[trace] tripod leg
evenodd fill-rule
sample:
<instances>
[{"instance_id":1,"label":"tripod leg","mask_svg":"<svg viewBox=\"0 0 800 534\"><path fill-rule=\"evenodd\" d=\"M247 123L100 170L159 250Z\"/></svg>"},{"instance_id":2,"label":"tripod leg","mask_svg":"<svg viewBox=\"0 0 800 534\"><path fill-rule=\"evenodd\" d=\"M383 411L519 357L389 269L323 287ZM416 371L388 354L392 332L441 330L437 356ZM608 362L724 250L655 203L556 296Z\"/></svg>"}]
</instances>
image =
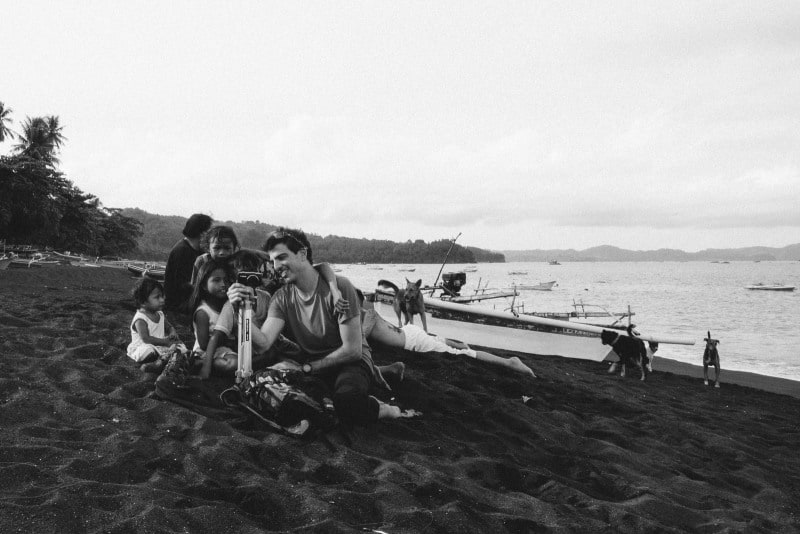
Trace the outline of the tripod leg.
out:
<instances>
[{"instance_id":1,"label":"tripod leg","mask_svg":"<svg viewBox=\"0 0 800 534\"><path fill-rule=\"evenodd\" d=\"M239 340L237 356L238 363L237 367L236 378L237 383L248 379L252 374L252 317L253 315L252 304L250 300L246 300L239 310Z\"/></svg>"}]
</instances>

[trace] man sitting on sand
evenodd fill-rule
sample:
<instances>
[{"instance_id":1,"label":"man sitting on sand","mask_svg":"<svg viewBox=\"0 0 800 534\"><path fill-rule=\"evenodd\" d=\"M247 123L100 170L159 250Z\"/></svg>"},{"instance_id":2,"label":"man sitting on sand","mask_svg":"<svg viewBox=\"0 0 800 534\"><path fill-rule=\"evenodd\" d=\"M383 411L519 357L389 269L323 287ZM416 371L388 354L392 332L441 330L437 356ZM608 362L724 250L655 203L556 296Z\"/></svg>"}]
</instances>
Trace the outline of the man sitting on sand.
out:
<instances>
[{"instance_id":1,"label":"man sitting on sand","mask_svg":"<svg viewBox=\"0 0 800 534\"><path fill-rule=\"evenodd\" d=\"M271 299L268 316L261 329L253 332L253 344L261 351L271 347L282 331L300 346L302 354L295 356L295 362L303 372L319 376L332 388L334 407L344 424L365 424L384 418L412 417L418 415L413 410L402 411L397 407L383 403L370 394L371 389L386 387L372 360L370 349L362 334L360 310L355 306L343 313L337 313L330 289L313 267L311 246L305 234L300 230L280 228L269 236L264 247L274 265L275 270L285 283ZM356 290L348 279L337 276L337 284L343 298L350 302L357 302ZM233 284L228 292L229 299L235 306L252 293L251 289L241 284Z\"/></svg>"}]
</instances>

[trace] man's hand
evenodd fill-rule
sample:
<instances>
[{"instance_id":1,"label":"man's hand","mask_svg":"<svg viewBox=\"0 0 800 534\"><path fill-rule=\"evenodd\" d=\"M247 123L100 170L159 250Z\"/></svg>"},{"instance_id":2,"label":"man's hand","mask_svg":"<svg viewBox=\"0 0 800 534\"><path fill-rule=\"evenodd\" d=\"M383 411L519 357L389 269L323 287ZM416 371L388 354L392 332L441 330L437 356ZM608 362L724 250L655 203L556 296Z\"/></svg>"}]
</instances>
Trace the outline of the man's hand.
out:
<instances>
[{"instance_id":1,"label":"man's hand","mask_svg":"<svg viewBox=\"0 0 800 534\"><path fill-rule=\"evenodd\" d=\"M350 307L349 302L340 296L334 300L334 309L337 314L344 314L349 311Z\"/></svg>"},{"instance_id":2,"label":"man's hand","mask_svg":"<svg viewBox=\"0 0 800 534\"><path fill-rule=\"evenodd\" d=\"M228 298L232 305L237 306L246 299L254 298L255 294L254 290L250 287L239 283L233 283L227 291Z\"/></svg>"}]
</instances>

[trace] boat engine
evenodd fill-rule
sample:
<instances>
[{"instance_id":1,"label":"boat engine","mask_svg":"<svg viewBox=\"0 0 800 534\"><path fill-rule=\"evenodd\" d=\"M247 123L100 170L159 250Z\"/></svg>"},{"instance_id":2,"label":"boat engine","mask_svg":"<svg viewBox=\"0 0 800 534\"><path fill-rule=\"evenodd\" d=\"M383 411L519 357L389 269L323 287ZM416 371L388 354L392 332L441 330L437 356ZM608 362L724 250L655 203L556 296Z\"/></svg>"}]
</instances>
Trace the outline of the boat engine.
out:
<instances>
[{"instance_id":1,"label":"boat engine","mask_svg":"<svg viewBox=\"0 0 800 534\"><path fill-rule=\"evenodd\" d=\"M444 290L452 295L459 295L461 289L466 283L466 272L451 272L449 273L444 273L442 277L442 286Z\"/></svg>"}]
</instances>

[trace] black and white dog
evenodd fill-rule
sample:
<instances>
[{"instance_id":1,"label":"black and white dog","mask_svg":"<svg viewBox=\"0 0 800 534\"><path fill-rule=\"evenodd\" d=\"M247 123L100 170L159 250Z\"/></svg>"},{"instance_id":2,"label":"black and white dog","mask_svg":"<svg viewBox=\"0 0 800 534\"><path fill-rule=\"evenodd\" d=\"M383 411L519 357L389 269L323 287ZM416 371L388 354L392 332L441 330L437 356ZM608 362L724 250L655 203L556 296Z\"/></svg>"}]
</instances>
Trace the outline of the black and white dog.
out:
<instances>
[{"instance_id":1,"label":"black and white dog","mask_svg":"<svg viewBox=\"0 0 800 534\"><path fill-rule=\"evenodd\" d=\"M709 365L713 365L715 369L715 387L719 389L720 385L719 379L720 373L720 358L717 346L720 342L719 340L711 338L710 330L708 333L708 337L704 339L706 343L706 345L703 356L704 385L709 386L708 377L708 371Z\"/></svg>"},{"instance_id":2,"label":"black and white dog","mask_svg":"<svg viewBox=\"0 0 800 534\"><path fill-rule=\"evenodd\" d=\"M646 376L646 370L652 371L649 358L643 341L634 335L631 326L627 330L627 336L623 335L619 332L610 330L603 330L601 333L601 342L605 345L610 345L619 358L619 362L621 366L620 376L624 377L626 373L626 367L630 365L638 368L641 372L641 376L640 380L644 381ZM616 364L612 364L609 373L616 371Z\"/></svg>"}]
</instances>

